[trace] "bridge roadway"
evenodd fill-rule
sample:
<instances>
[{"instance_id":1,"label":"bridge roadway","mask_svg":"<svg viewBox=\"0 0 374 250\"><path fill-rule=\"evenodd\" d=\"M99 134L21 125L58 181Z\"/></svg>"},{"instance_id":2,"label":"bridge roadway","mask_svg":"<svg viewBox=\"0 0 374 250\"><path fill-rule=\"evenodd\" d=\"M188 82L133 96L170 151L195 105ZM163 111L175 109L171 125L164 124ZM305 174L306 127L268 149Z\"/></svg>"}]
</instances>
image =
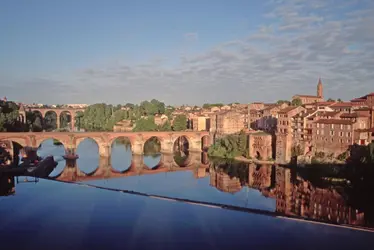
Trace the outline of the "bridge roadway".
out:
<instances>
[{"instance_id":1,"label":"bridge roadway","mask_svg":"<svg viewBox=\"0 0 374 250\"><path fill-rule=\"evenodd\" d=\"M64 146L66 150L76 150L80 142L87 138L90 138L98 144L100 157L109 157L111 154L111 146L116 139L121 138L128 138L131 144L132 153L142 155L144 151L144 145L147 140L155 136L161 142L161 153L173 153L173 147L176 140L180 137L185 137L189 144L189 151L202 152L203 147L207 147L212 144L212 137L208 131L194 132L180 132L168 131L166 132L17 132L7 133L9 132L0 133L0 141L11 141L17 143L23 147L27 146L36 148L44 141L48 139L55 139L61 142Z\"/></svg>"}]
</instances>

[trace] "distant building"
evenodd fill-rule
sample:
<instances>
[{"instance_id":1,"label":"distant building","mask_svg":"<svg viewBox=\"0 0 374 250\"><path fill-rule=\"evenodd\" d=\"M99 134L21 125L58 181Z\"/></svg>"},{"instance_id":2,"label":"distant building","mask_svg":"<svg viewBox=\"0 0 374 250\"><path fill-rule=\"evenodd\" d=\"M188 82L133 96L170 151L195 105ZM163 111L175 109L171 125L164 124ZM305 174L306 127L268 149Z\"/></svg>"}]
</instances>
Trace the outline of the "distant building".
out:
<instances>
[{"instance_id":1,"label":"distant building","mask_svg":"<svg viewBox=\"0 0 374 250\"><path fill-rule=\"evenodd\" d=\"M133 125L131 120L123 120L121 121L116 123L113 127L113 132L131 132L133 128Z\"/></svg>"},{"instance_id":2,"label":"distant building","mask_svg":"<svg viewBox=\"0 0 374 250\"><path fill-rule=\"evenodd\" d=\"M164 124L168 121L168 117L166 115L162 114L163 115L155 115L154 120L155 124L159 126L163 125Z\"/></svg>"},{"instance_id":3,"label":"distant building","mask_svg":"<svg viewBox=\"0 0 374 250\"><path fill-rule=\"evenodd\" d=\"M322 102L324 101L323 96L323 88L321 79L319 79L319 81L317 85L317 94L316 96L310 95L294 95L292 98L292 100L299 99L301 100L302 104L309 104L318 102Z\"/></svg>"},{"instance_id":4,"label":"distant building","mask_svg":"<svg viewBox=\"0 0 374 250\"><path fill-rule=\"evenodd\" d=\"M243 113L238 112L234 111L227 111L225 112L221 112L217 114L216 122L217 126L216 131L219 134L232 134L240 132L242 130L247 128L248 120L248 114L243 112Z\"/></svg>"}]
</instances>

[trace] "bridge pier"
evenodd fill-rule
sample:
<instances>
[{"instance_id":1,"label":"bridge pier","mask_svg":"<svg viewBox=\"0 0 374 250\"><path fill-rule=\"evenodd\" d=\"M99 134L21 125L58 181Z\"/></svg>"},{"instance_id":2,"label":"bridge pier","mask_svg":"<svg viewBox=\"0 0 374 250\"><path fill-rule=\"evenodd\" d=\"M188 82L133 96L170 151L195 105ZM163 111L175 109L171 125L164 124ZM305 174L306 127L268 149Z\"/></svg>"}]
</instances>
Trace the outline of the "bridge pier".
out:
<instances>
[{"instance_id":1,"label":"bridge pier","mask_svg":"<svg viewBox=\"0 0 374 250\"><path fill-rule=\"evenodd\" d=\"M110 159L111 155L111 145L105 144L99 144L99 153L100 157L108 158L109 157Z\"/></svg>"},{"instance_id":2,"label":"bridge pier","mask_svg":"<svg viewBox=\"0 0 374 250\"><path fill-rule=\"evenodd\" d=\"M132 157L132 161L130 169L131 169L137 173L138 174L139 174L143 171L144 167L144 158L143 154L133 154Z\"/></svg>"}]
</instances>

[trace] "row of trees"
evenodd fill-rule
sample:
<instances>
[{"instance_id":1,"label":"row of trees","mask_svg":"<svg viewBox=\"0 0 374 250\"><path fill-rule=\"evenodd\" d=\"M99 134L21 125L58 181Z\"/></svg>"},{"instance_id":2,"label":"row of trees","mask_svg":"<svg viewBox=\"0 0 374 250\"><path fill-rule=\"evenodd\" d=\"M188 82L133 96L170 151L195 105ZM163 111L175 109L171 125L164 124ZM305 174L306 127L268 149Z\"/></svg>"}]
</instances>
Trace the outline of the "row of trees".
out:
<instances>
[{"instance_id":1,"label":"row of trees","mask_svg":"<svg viewBox=\"0 0 374 250\"><path fill-rule=\"evenodd\" d=\"M141 102L140 105L136 105L128 103L124 107L104 104L105 103L91 105L82 113L78 114L76 118L76 124L78 128L82 128L88 131L109 131L113 130L113 126L120 121L125 120L130 120L135 126L134 131L172 131L170 130L181 131L187 129L187 117L184 115L180 115L175 118L173 126L172 127L170 121L172 117L171 115L174 110L174 108L170 106L166 106L163 102L153 99L154 100ZM155 116L155 115L164 114L169 118L164 124L159 126L155 124Z\"/></svg>"}]
</instances>

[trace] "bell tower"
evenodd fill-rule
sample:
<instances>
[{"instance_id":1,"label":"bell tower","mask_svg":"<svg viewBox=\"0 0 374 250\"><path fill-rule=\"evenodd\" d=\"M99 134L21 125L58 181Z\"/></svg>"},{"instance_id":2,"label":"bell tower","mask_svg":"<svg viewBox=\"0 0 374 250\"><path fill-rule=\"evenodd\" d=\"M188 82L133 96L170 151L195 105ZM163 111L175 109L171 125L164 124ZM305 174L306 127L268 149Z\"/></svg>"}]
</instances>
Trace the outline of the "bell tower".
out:
<instances>
[{"instance_id":1,"label":"bell tower","mask_svg":"<svg viewBox=\"0 0 374 250\"><path fill-rule=\"evenodd\" d=\"M320 77L317 85L317 97L322 98L323 98L323 87L322 82Z\"/></svg>"}]
</instances>

